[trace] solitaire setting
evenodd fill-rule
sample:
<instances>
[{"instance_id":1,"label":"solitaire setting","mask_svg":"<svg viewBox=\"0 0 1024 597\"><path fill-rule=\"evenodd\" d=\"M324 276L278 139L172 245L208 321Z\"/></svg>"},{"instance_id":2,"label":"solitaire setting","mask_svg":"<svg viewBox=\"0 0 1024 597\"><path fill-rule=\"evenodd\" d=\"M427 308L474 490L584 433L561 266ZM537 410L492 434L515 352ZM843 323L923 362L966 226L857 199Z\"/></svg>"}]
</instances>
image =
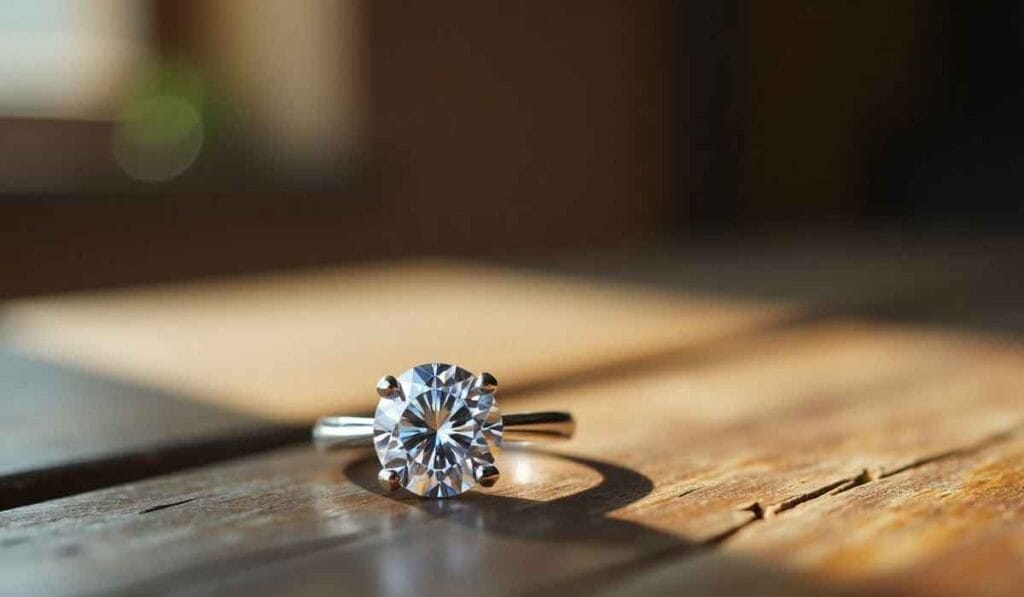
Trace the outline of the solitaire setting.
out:
<instances>
[{"instance_id":1,"label":"solitaire setting","mask_svg":"<svg viewBox=\"0 0 1024 597\"><path fill-rule=\"evenodd\" d=\"M495 400L498 383L494 376L486 372L476 375L460 367L442 363L429 363L413 367L397 376L384 376L377 384L378 404L373 418L353 417L326 417L319 420L313 430L314 443L323 448L373 446L382 467L377 479L385 490L394 491L401 487L415 494L429 498L447 498L456 496L478 485L488 488L496 484L501 476L494 460L504 443L526 443L547 439L568 439L574 431L574 422L569 414L556 412L515 414L502 417Z\"/></svg>"},{"instance_id":2,"label":"solitaire setting","mask_svg":"<svg viewBox=\"0 0 1024 597\"><path fill-rule=\"evenodd\" d=\"M387 375L378 385L379 400L374 419L374 446L383 469L381 475L390 484L395 476L399 485L418 495L435 498L454 496L469 489L478 482L486 486L492 486L498 479L494 456L501 446L503 424L495 399L496 381L488 372L475 376L460 367L444 364L432 363L413 367L395 378Z\"/></svg>"}]
</instances>

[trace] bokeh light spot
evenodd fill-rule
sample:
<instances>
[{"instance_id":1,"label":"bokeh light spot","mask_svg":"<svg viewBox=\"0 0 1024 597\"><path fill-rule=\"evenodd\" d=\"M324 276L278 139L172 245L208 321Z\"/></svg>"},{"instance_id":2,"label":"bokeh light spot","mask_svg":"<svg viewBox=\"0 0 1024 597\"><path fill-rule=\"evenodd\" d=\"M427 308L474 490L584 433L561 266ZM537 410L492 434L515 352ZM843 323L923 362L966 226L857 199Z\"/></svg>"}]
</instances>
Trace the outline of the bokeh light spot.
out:
<instances>
[{"instance_id":1,"label":"bokeh light spot","mask_svg":"<svg viewBox=\"0 0 1024 597\"><path fill-rule=\"evenodd\" d=\"M119 122L115 136L113 150L116 161L127 175L140 181L157 182L172 179L182 174L194 164L202 149L204 138L204 130L201 112L188 100L177 95L161 94L150 96L135 102L126 110Z\"/></svg>"}]
</instances>

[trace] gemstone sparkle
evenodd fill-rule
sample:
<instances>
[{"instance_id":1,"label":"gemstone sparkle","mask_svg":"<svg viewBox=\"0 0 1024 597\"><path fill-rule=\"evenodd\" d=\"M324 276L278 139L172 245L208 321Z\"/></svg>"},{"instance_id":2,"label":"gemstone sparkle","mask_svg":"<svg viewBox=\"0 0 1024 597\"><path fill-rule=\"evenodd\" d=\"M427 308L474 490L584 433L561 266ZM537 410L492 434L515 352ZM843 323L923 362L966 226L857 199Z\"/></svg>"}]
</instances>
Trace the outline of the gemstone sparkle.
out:
<instances>
[{"instance_id":1,"label":"gemstone sparkle","mask_svg":"<svg viewBox=\"0 0 1024 597\"><path fill-rule=\"evenodd\" d=\"M492 464L502 438L502 421L493 393L487 391L486 384L478 384L476 376L462 368L442 363L431 363L414 367L398 376L399 391L380 400L374 417L374 445L382 467L397 472L402 486L418 495L434 498L452 497L469 489L477 483L476 473L480 467Z\"/></svg>"}]
</instances>

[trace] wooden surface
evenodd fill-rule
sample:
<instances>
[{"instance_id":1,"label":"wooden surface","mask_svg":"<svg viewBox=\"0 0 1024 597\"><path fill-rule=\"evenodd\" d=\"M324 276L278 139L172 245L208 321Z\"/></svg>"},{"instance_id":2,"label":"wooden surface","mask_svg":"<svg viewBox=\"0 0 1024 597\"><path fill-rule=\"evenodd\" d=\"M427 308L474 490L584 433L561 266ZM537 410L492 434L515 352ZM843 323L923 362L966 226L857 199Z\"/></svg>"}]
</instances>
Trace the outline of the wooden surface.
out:
<instances>
[{"instance_id":1,"label":"wooden surface","mask_svg":"<svg viewBox=\"0 0 1024 597\"><path fill-rule=\"evenodd\" d=\"M513 378L500 375L503 410L570 408L580 422L578 438L542 451L502 452L500 485L444 502L381 495L375 483L376 461L366 453L319 454L302 444L0 511L0 592L7 594L363 594L454 594L470 585L498 594L724 594L1018 594L1024 578L1024 350L1018 330L1020 287L1007 276L1023 253L1010 242L992 250L943 242L891 246L826 243L811 257L806 244L734 252L714 245L601 257L602 271L617 283L581 277L583 257L546 263L549 274L424 264L408 266L429 280L429 269L490 280L502 293L446 305L457 312L510 304L498 336L540 334L538 350L559 358L552 367L532 372L529 352L506 341ZM44 341L54 326L98 325L67 335L99 342L134 338L102 315L112 304L131 322L165 328L176 304L185 315L178 335L165 335L171 345L197 332L201 315L234 318L228 332L266 312L289 337L325 338L323 330L298 325L318 310L359 332L348 339L376 351L374 327L343 311L365 309L369 318L383 311L341 282L324 294L324 272L306 278L316 301L300 292L261 293L261 281L230 283L229 298L193 287L154 289L135 295L78 297L14 306L7 320L8 344L74 367L119 374L163 388L156 358L141 357L117 370L103 358L84 359L77 339ZM201 391L196 407L261 412L292 419L317 406L334 376L364 375L341 362L341 372L325 371L307 381L292 406L245 406L243 385L230 401ZM577 349L551 328L586 330L605 311L620 323L572 339L598 346ZM383 265L379 274L366 270L327 275L359 290L366 279L385 279L395 266ZM282 379L296 379L296 357L284 355ZM204 334L203 341L226 347L240 336ZM471 356L504 364L502 346ZM330 398L330 405L358 407L364 396ZM759 284L735 273L773 271ZM276 288L302 288L302 275L286 281ZM205 375L183 372L196 391ZM558 287L560 302L540 300ZM383 349L359 365L374 367ZM639 266L615 275L616 263ZM164 342L162 355L181 354Z\"/></svg>"},{"instance_id":2,"label":"wooden surface","mask_svg":"<svg viewBox=\"0 0 1024 597\"><path fill-rule=\"evenodd\" d=\"M400 372L412 364L436 360L459 363L476 372L498 362L507 387L535 384L579 370L659 353L776 320L787 312L786 303L691 296L655 290L446 262L415 262L148 289L11 302L4 310L0 333L6 344L28 354L175 392L240 412L303 423L337 409L372 411L376 404L374 386L381 375Z\"/></svg>"},{"instance_id":3,"label":"wooden surface","mask_svg":"<svg viewBox=\"0 0 1024 597\"><path fill-rule=\"evenodd\" d=\"M0 348L0 392L3 415L0 437L0 509L71 494L284 445L305 439L309 430L279 424L109 378L104 378L28 357L9 349Z\"/></svg>"}]
</instances>

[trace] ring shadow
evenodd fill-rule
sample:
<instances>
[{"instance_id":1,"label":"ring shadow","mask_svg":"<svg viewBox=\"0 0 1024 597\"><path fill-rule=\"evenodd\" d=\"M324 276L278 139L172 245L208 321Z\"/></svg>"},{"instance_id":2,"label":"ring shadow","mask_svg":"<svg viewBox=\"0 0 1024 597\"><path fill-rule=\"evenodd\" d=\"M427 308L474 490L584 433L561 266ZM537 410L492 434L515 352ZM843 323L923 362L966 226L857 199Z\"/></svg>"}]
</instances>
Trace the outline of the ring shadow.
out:
<instances>
[{"instance_id":1,"label":"ring shadow","mask_svg":"<svg viewBox=\"0 0 1024 597\"><path fill-rule=\"evenodd\" d=\"M538 500L474 492L463 494L456 499L428 500L407 493L392 495L384 492L377 483L378 462L372 453L354 460L342 469L347 479L366 491L418 508L462 529L535 542L539 544L560 546L553 554L564 553L574 545L586 544L589 548L606 547L616 554L614 564L606 560L594 567L567 574L542 590L542 594L586 594L603 591L624 580L711 550L740 529L741 525L703 541L692 541L636 523L611 517L609 513L633 503L651 494L655 485L649 477L631 469L603 461L533 449L516 452L528 458L536 456L552 457L585 466L599 473L602 481L578 493L549 500ZM746 559L715 552L711 575L693 584L684 567L662 580L672 592L677 590L683 578L694 594L747 594L755 590L765 594L814 595L837 593L841 587L824 586L773 567L767 567ZM452 527L446 532L442 526L431 531L430 548L433 552L431 563L446 562L450 559L436 552L450 551L457 556L466 538ZM395 544L394 550L406 549L409 545ZM431 579L441 572L432 569Z\"/></svg>"},{"instance_id":2,"label":"ring shadow","mask_svg":"<svg viewBox=\"0 0 1024 597\"><path fill-rule=\"evenodd\" d=\"M550 500L538 500L474 492L463 494L455 499L431 500L411 495L391 496L380 490L376 476L379 465L372 454L351 462L344 469L345 476L358 486L370 492L385 496L419 508L453 523L485 532L538 541L631 544L646 550L684 550L694 545L675 536L634 523L609 517L605 514L633 503L650 494L655 486L651 479L633 470L603 461L536 450L518 452L524 456L530 454L557 458L585 466L600 474L601 482L578 493Z\"/></svg>"}]
</instances>

